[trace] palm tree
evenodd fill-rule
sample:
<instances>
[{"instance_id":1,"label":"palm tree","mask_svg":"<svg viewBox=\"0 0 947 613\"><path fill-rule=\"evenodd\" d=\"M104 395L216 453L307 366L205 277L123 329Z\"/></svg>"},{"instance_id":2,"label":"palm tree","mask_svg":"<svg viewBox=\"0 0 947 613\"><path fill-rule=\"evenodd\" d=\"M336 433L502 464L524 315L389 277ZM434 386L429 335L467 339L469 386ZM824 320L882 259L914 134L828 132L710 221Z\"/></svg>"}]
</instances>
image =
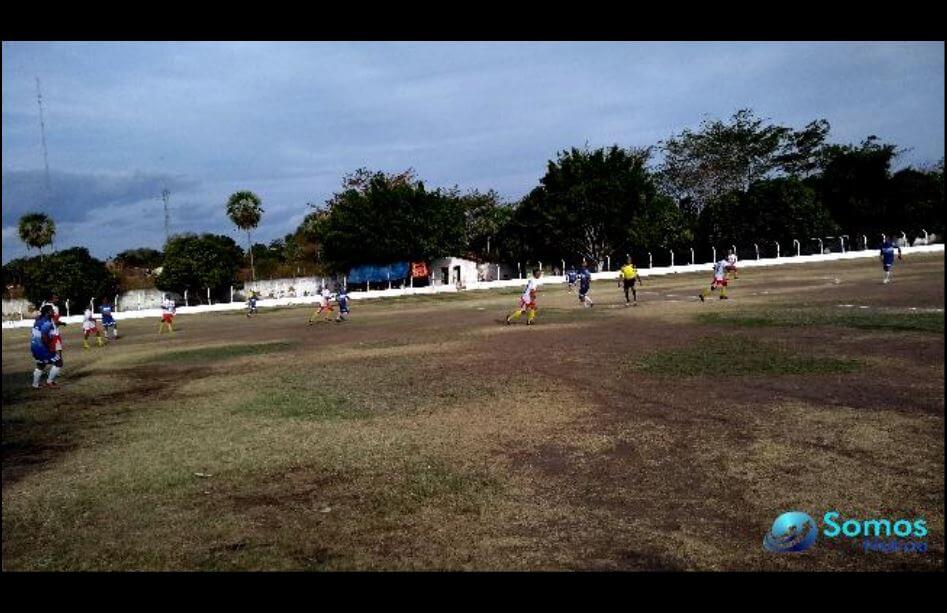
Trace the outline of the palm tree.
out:
<instances>
[{"instance_id":1,"label":"palm tree","mask_svg":"<svg viewBox=\"0 0 947 613\"><path fill-rule=\"evenodd\" d=\"M227 203L227 213L232 222L240 229L246 231L248 236L248 251L250 255L251 279L255 281L255 272L252 248L251 231L257 227L261 219L263 211L261 205L262 201L257 195L249 191L238 191L231 195Z\"/></svg>"},{"instance_id":2,"label":"palm tree","mask_svg":"<svg viewBox=\"0 0 947 613\"><path fill-rule=\"evenodd\" d=\"M18 226L18 233L21 240L26 244L28 248L37 248L42 255L42 248L52 243L56 230L54 221L47 215L43 213L27 213L20 218Z\"/></svg>"}]
</instances>

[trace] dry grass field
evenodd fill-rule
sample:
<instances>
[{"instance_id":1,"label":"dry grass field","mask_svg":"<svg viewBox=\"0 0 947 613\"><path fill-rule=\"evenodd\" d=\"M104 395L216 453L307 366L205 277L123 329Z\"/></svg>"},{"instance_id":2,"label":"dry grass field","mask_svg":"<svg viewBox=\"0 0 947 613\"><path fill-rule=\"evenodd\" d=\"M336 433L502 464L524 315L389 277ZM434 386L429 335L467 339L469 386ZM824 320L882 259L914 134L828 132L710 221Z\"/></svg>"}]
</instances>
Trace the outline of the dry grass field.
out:
<instances>
[{"instance_id":1,"label":"dry grass field","mask_svg":"<svg viewBox=\"0 0 947 613\"><path fill-rule=\"evenodd\" d=\"M520 290L353 302L351 321L306 326L309 308L264 309L252 320L240 313L180 316L175 334L156 336L157 320L120 320L120 341L83 351L77 324L65 327L65 365L59 389L31 390L28 330L3 330L2 486L3 570L912 570L944 568L944 256L908 256L885 287L876 259L744 270L731 287L731 300L696 301L708 274L645 278L636 308L627 308L615 283L593 283L594 309L583 309L564 286L541 286L537 326L502 324ZM930 529L926 554L866 553L848 539L821 539L805 554L764 552L762 538L778 514L802 510L818 519L830 509L852 518L924 517Z\"/></svg>"}]
</instances>

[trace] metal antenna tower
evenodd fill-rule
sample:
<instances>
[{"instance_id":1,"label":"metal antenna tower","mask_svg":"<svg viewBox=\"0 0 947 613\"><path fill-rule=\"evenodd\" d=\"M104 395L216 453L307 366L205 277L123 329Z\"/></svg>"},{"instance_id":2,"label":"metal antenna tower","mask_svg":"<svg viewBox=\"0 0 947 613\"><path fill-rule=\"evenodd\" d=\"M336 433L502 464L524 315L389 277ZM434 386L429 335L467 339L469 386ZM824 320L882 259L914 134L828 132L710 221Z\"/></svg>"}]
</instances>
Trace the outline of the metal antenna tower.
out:
<instances>
[{"instance_id":1,"label":"metal antenna tower","mask_svg":"<svg viewBox=\"0 0 947 613\"><path fill-rule=\"evenodd\" d=\"M162 190L162 199L164 207L164 222L165 226L166 242L170 239L170 224L169 201L170 191L166 188Z\"/></svg>"},{"instance_id":2,"label":"metal antenna tower","mask_svg":"<svg viewBox=\"0 0 947 613\"><path fill-rule=\"evenodd\" d=\"M50 178L50 173L48 159L48 154L45 127L43 104L39 78L36 76L37 94L37 98L39 110L42 144L44 158L45 172L45 180L47 196L48 197L51 189Z\"/></svg>"}]
</instances>

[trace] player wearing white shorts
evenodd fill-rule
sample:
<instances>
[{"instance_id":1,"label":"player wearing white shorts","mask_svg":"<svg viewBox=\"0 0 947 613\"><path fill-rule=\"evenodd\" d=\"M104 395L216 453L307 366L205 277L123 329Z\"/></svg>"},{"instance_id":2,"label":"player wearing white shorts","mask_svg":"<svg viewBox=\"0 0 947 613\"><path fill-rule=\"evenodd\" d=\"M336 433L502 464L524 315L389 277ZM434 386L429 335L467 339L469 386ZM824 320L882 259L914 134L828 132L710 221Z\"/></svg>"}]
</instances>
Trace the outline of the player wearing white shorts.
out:
<instances>
[{"instance_id":1,"label":"player wearing white shorts","mask_svg":"<svg viewBox=\"0 0 947 613\"><path fill-rule=\"evenodd\" d=\"M727 282L726 276L728 263L725 258L716 263L714 267L713 280L709 288L703 289L698 295L702 303L709 293L718 288L720 289L720 299L729 299L726 294Z\"/></svg>"},{"instance_id":2,"label":"player wearing white shorts","mask_svg":"<svg viewBox=\"0 0 947 613\"><path fill-rule=\"evenodd\" d=\"M727 272L733 273L733 278L736 279L738 278L737 269L737 264L738 258L735 252L731 248L726 259L727 263Z\"/></svg>"},{"instance_id":3,"label":"player wearing white shorts","mask_svg":"<svg viewBox=\"0 0 947 613\"><path fill-rule=\"evenodd\" d=\"M87 308L84 312L84 317L82 325L83 335L83 345L84 349L89 349L88 337L95 332L96 339L96 343L99 347L104 345L101 332L95 319L93 311L91 308Z\"/></svg>"}]
</instances>

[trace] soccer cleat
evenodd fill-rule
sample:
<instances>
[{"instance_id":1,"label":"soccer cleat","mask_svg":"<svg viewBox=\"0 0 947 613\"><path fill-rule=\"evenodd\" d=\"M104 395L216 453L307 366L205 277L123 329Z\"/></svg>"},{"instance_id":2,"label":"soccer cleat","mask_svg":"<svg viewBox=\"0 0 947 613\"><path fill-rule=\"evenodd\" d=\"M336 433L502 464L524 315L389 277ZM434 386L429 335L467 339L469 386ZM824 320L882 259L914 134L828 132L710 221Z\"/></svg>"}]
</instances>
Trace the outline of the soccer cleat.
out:
<instances>
[{"instance_id":1,"label":"soccer cleat","mask_svg":"<svg viewBox=\"0 0 947 613\"><path fill-rule=\"evenodd\" d=\"M532 320L528 320L527 323L528 327L529 326L533 325L533 321Z\"/></svg>"},{"instance_id":2,"label":"soccer cleat","mask_svg":"<svg viewBox=\"0 0 947 613\"><path fill-rule=\"evenodd\" d=\"M45 387L50 388L59 388L59 385L55 382L47 382L45 385Z\"/></svg>"},{"instance_id":3,"label":"soccer cleat","mask_svg":"<svg viewBox=\"0 0 947 613\"><path fill-rule=\"evenodd\" d=\"M719 298L720 299L722 300L729 299L729 297L725 295L720 295Z\"/></svg>"},{"instance_id":4,"label":"soccer cleat","mask_svg":"<svg viewBox=\"0 0 947 613\"><path fill-rule=\"evenodd\" d=\"M703 293L699 293L698 296L701 302L705 302L705 297Z\"/></svg>"}]
</instances>

